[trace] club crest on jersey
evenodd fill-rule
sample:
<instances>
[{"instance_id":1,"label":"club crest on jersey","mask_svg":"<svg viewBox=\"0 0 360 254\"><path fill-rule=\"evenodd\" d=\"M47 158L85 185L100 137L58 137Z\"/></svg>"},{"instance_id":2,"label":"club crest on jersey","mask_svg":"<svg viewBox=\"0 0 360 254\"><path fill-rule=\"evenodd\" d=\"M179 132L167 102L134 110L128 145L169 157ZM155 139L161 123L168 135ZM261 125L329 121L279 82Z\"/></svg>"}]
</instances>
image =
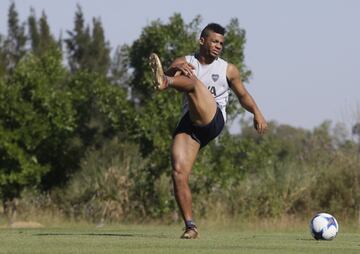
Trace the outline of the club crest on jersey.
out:
<instances>
[{"instance_id":1,"label":"club crest on jersey","mask_svg":"<svg viewBox=\"0 0 360 254\"><path fill-rule=\"evenodd\" d=\"M217 74L212 74L212 76L211 76L213 81L215 82L219 79L219 75Z\"/></svg>"}]
</instances>

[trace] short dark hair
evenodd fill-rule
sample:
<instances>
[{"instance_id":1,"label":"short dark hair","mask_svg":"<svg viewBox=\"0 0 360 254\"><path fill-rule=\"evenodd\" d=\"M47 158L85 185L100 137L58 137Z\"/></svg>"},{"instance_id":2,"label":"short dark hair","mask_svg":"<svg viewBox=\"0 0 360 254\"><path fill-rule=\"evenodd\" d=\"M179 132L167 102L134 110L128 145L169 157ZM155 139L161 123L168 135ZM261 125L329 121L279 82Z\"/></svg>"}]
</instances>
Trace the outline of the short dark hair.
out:
<instances>
[{"instance_id":1,"label":"short dark hair","mask_svg":"<svg viewBox=\"0 0 360 254\"><path fill-rule=\"evenodd\" d=\"M200 37L207 37L211 31L212 32L213 32L223 35L226 33L226 29L220 25L216 23L209 23L202 31Z\"/></svg>"}]
</instances>

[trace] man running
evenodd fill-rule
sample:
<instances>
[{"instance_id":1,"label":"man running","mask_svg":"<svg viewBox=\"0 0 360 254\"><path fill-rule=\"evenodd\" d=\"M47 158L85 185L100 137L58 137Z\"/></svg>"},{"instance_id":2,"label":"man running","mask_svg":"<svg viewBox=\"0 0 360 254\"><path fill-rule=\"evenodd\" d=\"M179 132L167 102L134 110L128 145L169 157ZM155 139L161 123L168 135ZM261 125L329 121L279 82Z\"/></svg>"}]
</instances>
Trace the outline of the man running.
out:
<instances>
[{"instance_id":1,"label":"man running","mask_svg":"<svg viewBox=\"0 0 360 254\"><path fill-rule=\"evenodd\" d=\"M253 115L254 126L258 133L263 134L267 128L267 124L260 110L252 97L248 92L242 82L240 73L236 66L227 62L219 57L223 49L225 29L220 24L210 23L202 30L199 42L199 51L195 54L177 58L165 73L159 58L156 54L152 53L149 59L151 68L153 73L154 85L157 90L163 91L169 88L173 88L185 94L183 114L174 132L171 150L171 156L173 172L173 180L175 196L185 224L185 231L180 238L195 240L198 236L198 229L193 219L192 208L192 197L188 182L190 174L199 150L219 135L223 128L226 120L226 106L228 101L229 87L233 90L242 106Z\"/></svg>"}]
</instances>

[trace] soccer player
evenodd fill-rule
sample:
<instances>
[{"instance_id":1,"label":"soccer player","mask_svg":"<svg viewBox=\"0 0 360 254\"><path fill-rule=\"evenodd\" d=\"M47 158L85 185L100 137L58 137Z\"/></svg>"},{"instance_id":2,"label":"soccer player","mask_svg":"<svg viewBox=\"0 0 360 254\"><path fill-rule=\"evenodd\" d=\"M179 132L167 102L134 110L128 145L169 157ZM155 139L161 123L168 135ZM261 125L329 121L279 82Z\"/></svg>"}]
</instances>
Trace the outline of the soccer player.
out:
<instances>
[{"instance_id":1,"label":"soccer player","mask_svg":"<svg viewBox=\"0 0 360 254\"><path fill-rule=\"evenodd\" d=\"M245 109L253 114L254 126L258 133L263 134L267 128L267 124L259 108L244 86L242 82L240 73L236 66L220 58L223 47L225 30L220 24L210 23L202 30L199 42L199 51L193 55L184 56L174 60L169 69L164 72L159 58L154 52L150 55L149 60L153 75L155 89L162 91L172 88L185 94L183 109L183 114L174 132L171 150L171 156L173 172L173 181L175 196L185 224L185 231L180 238L195 240L198 236L198 229L193 219L192 208L192 197L188 181L194 163L199 150L219 135L223 128L226 120L226 106L228 101L229 89L232 89L238 98L240 103Z\"/></svg>"}]
</instances>

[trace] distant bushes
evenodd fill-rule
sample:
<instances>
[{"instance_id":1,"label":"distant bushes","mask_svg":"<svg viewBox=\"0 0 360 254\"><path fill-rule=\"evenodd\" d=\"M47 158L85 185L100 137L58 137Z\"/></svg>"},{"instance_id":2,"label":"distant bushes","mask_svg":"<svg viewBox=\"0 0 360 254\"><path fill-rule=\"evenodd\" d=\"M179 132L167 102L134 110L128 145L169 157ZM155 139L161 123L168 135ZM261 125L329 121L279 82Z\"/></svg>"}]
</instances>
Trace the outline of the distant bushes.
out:
<instances>
[{"instance_id":1,"label":"distant bushes","mask_svg":"<svg viewBox=\"0 0 360 254\"><path fill-rule=\"evenodd\" d=\"M285 141L284 136L284 126L272 125L269 135L262 138L254 139L249 136L240 135L232 140L225 138L228 146L235 145L234 151L248 142L256 144L257 149L266 149L266 151L258 152L256 161L259 167L255 169L247 164L247 160L252 160L251 147L247 147L247 152L235 154L231 152L223 154L228 158L227 164L232 166L228 169L215 164L211 170L220 172L210 172L206 173L211 180L201 175L207 171L197 172L195 186L205 185L211 186L205 193L199 189L199 195L195 196L197 213L203 215L215 216L276 217L287 215L307 216L316 212L325 211L344 217L357 219L360 214L360 197L359 193L360 167L360 156L357 143L353 143L349 140L345 140L341 143L337 143L339 137L332 135L329 123L325 123L313 131L305 131L300 129L290 128L293 134L288 133ZM227 178L217 178L217 174L227 176L223 169L232 171ZM242 171L242 165L248 165L246 170ZM204 180L213 182L213 184L205 184ZM287 147L293 147L285 151L281 151ZM238 164L232 164L231 161L238 161Z\"/></svg>"},{"instance_id":2,"label":"distant bushes","mask_svg":"<svg viewBox=\"0 0 360 254\"><path fill-rule=\"evenodd\" d=\"M165 93L154 93L147 59L151 52L157 52L166 67L174 58L196 51L201 17L196 17L187 25L179 14L173 14L166 23L158 20L149 23L131 45L122 45L110 56L110 46L106 40L100 19L94 18L91 27L84 23L84 16L79 5L75 14L74 26L64 39L57 40L51 34L45 13L38 19L32 11L27 22L20 22L14 3L10 3L8 15L8 36L0 35L0 199L2 203L1 215L11 220L16 215L26 218L56 218L99 222L159 220L170 222L179 217L172 189L170 160L169 156L172 134L181 113L182 95L173 90ZM248 121L242 121L240 135L230 135L226 129L221 136L200 152L191 177L195 218L211 218L222 216L230 218L270 217L274 218L286 215L302 215L322 211L353 217L359 216L359 145L338 125L335 130L326 122L313 130L308 130L270 123L268 134L258 136ZM245 30L240 27L237 19L232 19L228 25L223 57L237 66L243 75L244 82L252 75L244 62ZM227 118L232 119L242 114L235 96L230 96ZM353 134L360 138L359 123L353 127Z\"/></svg>"},{"instance_id":3,"label":"distant bushes","mask_svg":"<svg viewBox=\"0 0 360 254\"><path fill-rule=\"evenodd\" d=\"M272 125L268 136L254 138L246 134L251 126L244 126L243 134L233 136L226 133L219 139L201 153L191 178L191 186L193 191L194 209L197 218L276 218L295 215L301 218L307 217L315 212L326 211L341 217L358 218L359 214L360 195L359 188L360 172L359 155L356 144L345 140L342 145L332 145L335 137L330 135L330 126L326 124L313 131L292 128L293 134L301 136L298 143L291 143L292 149L288 149L288 154L284 157L283 146L275 135L283 136L280 130L285 126ZM46 209L50 212L60 211L65 218L95 222L145 221L151 219L160 219L169 223L180 216L174 216L177 210L173 195L170 175L171 169L155 179L149 170L152 163L141 155L137 146L130 143L123 143L117 138L106 143L101 149L89 151L81 162L81 169L71 179L65 187L53 190L50 195L38 208ZM257 168L252 167L250 161L256 161ZM287 139L296 140L289 133ZM260 150L254 155L252 149Z\"/></svg>"}]
</instances>

